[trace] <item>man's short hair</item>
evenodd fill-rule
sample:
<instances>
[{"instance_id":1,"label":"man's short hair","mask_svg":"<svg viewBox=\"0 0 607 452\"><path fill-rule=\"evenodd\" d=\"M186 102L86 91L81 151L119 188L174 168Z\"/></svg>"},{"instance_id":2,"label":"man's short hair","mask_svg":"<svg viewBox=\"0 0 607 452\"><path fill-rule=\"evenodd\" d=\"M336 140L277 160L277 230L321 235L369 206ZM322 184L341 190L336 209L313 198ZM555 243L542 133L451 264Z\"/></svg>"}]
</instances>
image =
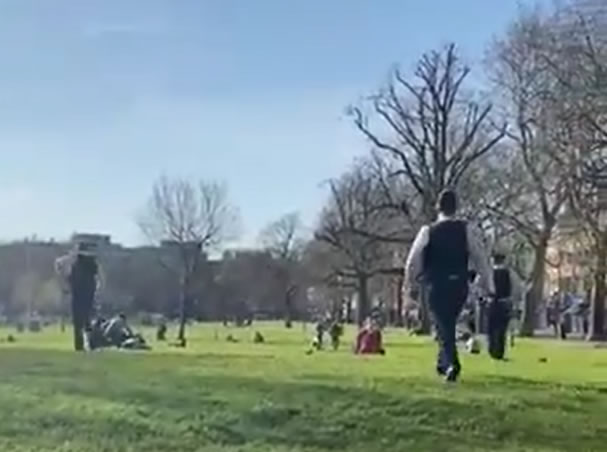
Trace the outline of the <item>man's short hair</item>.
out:
<instances>
[{"instance_id":1,"label":"man's short hair","mask_svg":"<svg viewBox=\"0 0 607 452\"><path fill-rule=\"evenodd\" d=\"M75 244L76 252L78 254L82 255L95 256L97 252L97 247L95 243L87 242L79 242Z\"/></svg>"},{"instance_id":2,"label":"man's short hair","mask_svg":"<svg viewBox=\"0 0 607 452\"><path fill-rule=\"evenodd\" d=\"M455 192L452 190L444 190L440 195L438 201L438 210L445 215L450 216L455 214L457 209L457 198Z\"/></svg>"}]
</instances>

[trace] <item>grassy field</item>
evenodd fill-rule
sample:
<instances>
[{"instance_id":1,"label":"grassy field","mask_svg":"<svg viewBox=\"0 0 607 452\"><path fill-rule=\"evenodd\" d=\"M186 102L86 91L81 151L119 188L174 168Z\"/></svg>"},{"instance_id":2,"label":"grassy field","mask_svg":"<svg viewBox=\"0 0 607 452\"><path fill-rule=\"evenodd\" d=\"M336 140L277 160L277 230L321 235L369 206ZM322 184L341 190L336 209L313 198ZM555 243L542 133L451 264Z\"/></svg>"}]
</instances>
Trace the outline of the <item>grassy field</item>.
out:
<instances>
[{"instance_id":1,"label":"grassy field","mask_svg":"<svg viewBox=\"0 0 607 452\"><path fill-rule=\"evenodd\" d=\"M17 344L0 343L0 451L219 451L437 451L607 451L607 351L581 344L540 341L523 341L510 353L511 361L497 364L484 355L464 356L464 375L457 387L447 386L433 374L434 343L392 329L386 332L387 356L363 358L351 355L349 344L338 352L327 351L305 355L311 331L306 334L300 325L288 332L279 326L266 324L249 329L227 329L212 324L193 328L188 350L178 350L152 342L153 352L105 351L79 355L70 351L70 334L49 330L43 333L17 335ZM255 346L251 340L255 329L262 331L269 343ZM227 333L239 339L239 344L225 341ZM1 339L9 332L0 329Z\"/></svg>"}]
</instances>

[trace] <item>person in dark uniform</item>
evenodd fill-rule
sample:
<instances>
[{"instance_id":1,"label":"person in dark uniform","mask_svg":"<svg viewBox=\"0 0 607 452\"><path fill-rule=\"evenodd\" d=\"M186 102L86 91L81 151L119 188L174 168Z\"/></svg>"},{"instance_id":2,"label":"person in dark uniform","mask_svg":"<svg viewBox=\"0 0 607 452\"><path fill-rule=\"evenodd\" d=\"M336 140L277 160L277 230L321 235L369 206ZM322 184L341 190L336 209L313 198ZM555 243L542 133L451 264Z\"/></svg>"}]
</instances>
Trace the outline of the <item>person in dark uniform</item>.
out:
<instances>
[{"instance_id":1,"label":"person in dark uniform","mask_svg":"<svg viewBox=\"0 0 607 452\"><path fill-rule=\"evenodd\" d=\"M493 273L495 292L493 299L489 302L488 321L488 348L489 354L493 359L500 360L504 360L507 338L508 326L510 322L514 298L517 298L520 291L518 281L515 280L515 276L505 264L506 256L501 253L495 253Z\"/></svg>"},{"instance_id":2,"label":"person in dark uniform","mask_svg":"<svg viewBox=\"0 0 607 452\"><path fill-rule=\"evenodd\" d=\"M477 234L466 221L456 219L457 201L455 193L448 189L440 195L438 204L439 216L436 222L421 229L414 241L405 266L405 283L409 289L411 298L418 298L420 283L426 285L427 301L436 324L439 348L436 370L449 382L456 382L461 371L456 345L456 323L468 296L469 272L469 261L478 273L485 290L492 294L494 290L490 263Z\"/></svg>"},{"instance_id":3,"label":"person in dark uniform","mask_svg":"<svg viewBox=\"0 0 607 452\"><path fill-rule=\"evenodd\" d=\"M91 330L91 319L93 311L95 296L100 284L101 277L94 246L86 243L78 243L74 251L56 261L56 269L62 278L71 299L71 306L74 340L74 347L76 351L85 351L85 335Z\"/></svg>"}]
</instances>

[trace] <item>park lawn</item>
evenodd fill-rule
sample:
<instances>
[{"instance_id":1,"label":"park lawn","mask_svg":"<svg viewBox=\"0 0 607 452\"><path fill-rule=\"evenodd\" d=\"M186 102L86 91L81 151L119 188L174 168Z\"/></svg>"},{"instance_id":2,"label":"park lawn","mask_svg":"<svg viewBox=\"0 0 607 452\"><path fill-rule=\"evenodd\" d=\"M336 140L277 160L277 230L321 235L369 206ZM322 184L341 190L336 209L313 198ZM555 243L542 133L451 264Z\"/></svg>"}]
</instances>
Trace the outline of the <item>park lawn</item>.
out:
<instances>
[{"instance_id":1,"label":"park lawn","mask_svg":"<svg viewBox=\"0 0 607 452\"><path fill-rule=\"evenodd\" d=\"M191 329L189 347L184 351L153 342L153 352L105 351L79 355L70 351L70 334L48 330L42 333L18 335L16 344L0 343L0 452L20 451L214 451L221 452L252 451L463 451L607 451L607 350L595 349L585 344L550 341L521 341L510 354L511 362L494 363L484 354L476 356L465 355L463 380L455 387L446 385L433 374L434 344L431 340L408 337L404 331L387 330L387 356L362 358L351 354L349 344L337 352L325 351L306 356L312 327L305 333L300 325L288 331L277 324L258 324L251 328L236 329L204 324ZM268 343L256 346L251 340L255 330L263 332ZM232 334L240 343L226 343L226 334ZM0 338L6 337L8 330L0 330Z\"/></svg>"}]
</instances>

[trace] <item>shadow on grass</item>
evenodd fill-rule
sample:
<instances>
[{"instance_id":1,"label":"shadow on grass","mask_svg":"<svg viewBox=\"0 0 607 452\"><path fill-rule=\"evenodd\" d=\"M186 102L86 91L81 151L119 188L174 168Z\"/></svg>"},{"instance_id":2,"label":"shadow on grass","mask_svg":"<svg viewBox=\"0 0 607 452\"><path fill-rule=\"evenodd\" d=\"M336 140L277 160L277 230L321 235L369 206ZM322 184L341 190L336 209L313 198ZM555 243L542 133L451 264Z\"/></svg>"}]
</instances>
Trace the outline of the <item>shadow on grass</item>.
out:
<instances>
[{"instance_id":1,"label":"shadow on grass","mask_svg":"<svg viewBox=\"0 0 607 452\"><path fill-rule=\"evenodd\" d=\"M202 447L237 447L241 450L268 450L272 448L328 450L462 450L602 450L607 431L602 422L607 398L594 387L569 387L510 377L490 377L485 381L468 381L449 390L435 381L419 378L380 378L358 385L347 379L326 375L309 375L302 377L275 377L270 366L266 377L247 377L246 366L238 370L239 375L205 373L203 359L198 373L178 371L179 359L157 355L152 359L131 364L122 355L99 359L59 352L32 353L24 351L22 356L4 359L0 377L0 438L10 438L14 444L45 444L50 451L69 440L77 444L102 444L109 450L123 450L135 447L139 450L198 450Z\"/></svg>"}]
</instances>

